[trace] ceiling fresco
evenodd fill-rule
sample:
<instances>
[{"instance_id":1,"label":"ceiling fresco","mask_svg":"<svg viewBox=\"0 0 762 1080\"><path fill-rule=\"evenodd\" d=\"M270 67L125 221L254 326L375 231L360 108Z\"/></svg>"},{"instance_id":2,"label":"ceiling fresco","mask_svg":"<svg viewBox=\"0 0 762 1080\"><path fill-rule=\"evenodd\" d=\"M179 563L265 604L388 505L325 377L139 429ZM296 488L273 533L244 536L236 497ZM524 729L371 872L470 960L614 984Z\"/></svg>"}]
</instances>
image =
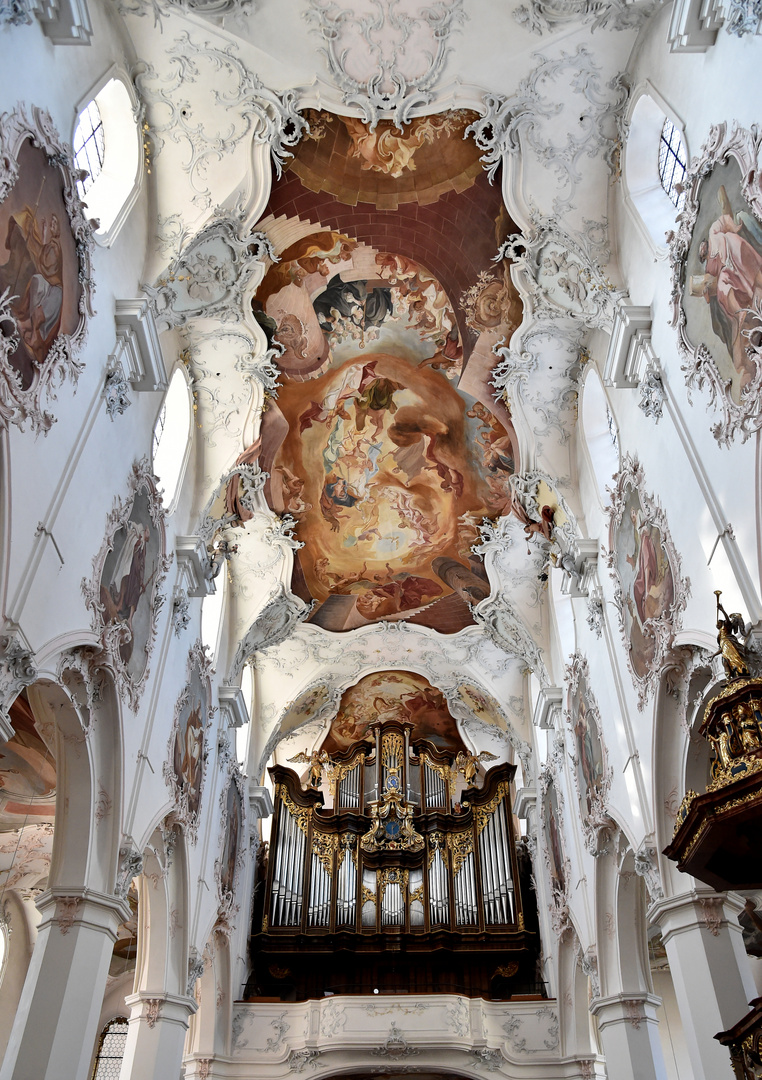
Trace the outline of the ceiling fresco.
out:
<instances>
[{"instance_id":1,"label":"ceiling fresco","mask_svg":"<svg viewBox=\"0 0 762 1080\"><path fill-rule=\"evenodd\" d=\"M323 207L292 193L285 219L277 183L269 207L276 227L268 230L280 255L257 289L251 306L267 337L283 346L277 399L269 400L258 436L239 458L239 463L257 462L269 476L263 493L272 511L296 519L295 534L304 547L295 553L291 590L307 602L316 601L310 620L326 630L345 631L380 620L406 618L449 634L473 623L470 607L489 597L490 587L481 559L470 552L484 517L494 519L511 508L510 478L517 470L517 441L508 409L494 400L490 379L493 341L510 334L521 319L521 304L505 264L498 272L491 263L498 242L511 228L497 193L472 216L474 145L462 139L469 116L460 112L432 118L401 133L388 126L360 134L361 122L323 114L296 154L291 173L323 178L322 186L344 200L339 221L323 221ZM462 211L475 227L458 236L456 250L440 215L437 224L415 215L400 221L392 193L396 184L401 202L420 204L448 196L451 224ZM228 493L228 511L245 522L247 510L237 502L235 479ZM441 279L427 260L410 257L416 247L441 266L452 264ZM360 192L380 208L373 219L357 201ZM326 142L333 135L320 166L315 148ZM303 221L304 216L322 215L319 225ZM337 205L330 194L325 210ZM397 221L394 233L384 218ZM458 279L465 266L472 276Z\"/></svg>"},{"instance_id":2,"label":"ceiling fresco","mask_svg":"<svg viewBox=\"0 0 762 1080\"><path fill-rule=\"evenodd\" d=\"M44 740L26 696L22 692L10 706L10 717L16 734L0 748L0 832L17 829L31 822L53 823L55 815L56 767L55 746L49 743L50 731Z\"/></svg>"},{"instance_id":3,"label":"ceiling fresco","mask_svg":"<svg viewBox=\"0 0 762 1080\"><path fill-rule=\"evenodd\" d=\"M455 721L450 712L444 695L422 676L405 670L377 672L366 676L343 693L340 706L322 746L329 754L343 751L361 739L373 742L372 725L392 721L412 725L411 743L424 739L441 749L452 751L463 749L463 743Z\"/></svg>"}]
</instances>

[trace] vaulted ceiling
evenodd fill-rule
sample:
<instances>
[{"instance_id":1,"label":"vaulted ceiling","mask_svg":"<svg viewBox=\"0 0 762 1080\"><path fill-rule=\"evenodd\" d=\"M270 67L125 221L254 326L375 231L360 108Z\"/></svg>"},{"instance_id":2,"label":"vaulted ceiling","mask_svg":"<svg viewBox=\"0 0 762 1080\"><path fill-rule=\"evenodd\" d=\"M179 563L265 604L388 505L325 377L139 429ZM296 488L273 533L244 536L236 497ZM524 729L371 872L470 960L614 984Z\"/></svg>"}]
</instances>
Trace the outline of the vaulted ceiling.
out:
<instances>
[{"instance_id":1,"label":"vaulted ceiling","mask_svg":"<svg viewBox=\"0 0 762 1080\"><path fill-rule=\"evenodd\" d=\"M604 324L617 293L606 220L608 197L617 180L628 87L626 65L649 4L611 6L604 18L593 6L444 1L428 8L417 0L360 0L347 10L320 0L176 4L166 0L118 0L141 60L136 67L160 225L145 277L192 378L201 456L196 497L204 539L223 538L238 548L229 565L229 630L239 644L235 668L256 652L267 757L281 736L335 714L343 691L369 670L398 666L429 678L473 737L526 751L524 670L546 681L548 559L578 555L574 539L585 535L570 450L589 333ZM478 706L488 684L501 701Z\"/></svg>"}]
</instances>

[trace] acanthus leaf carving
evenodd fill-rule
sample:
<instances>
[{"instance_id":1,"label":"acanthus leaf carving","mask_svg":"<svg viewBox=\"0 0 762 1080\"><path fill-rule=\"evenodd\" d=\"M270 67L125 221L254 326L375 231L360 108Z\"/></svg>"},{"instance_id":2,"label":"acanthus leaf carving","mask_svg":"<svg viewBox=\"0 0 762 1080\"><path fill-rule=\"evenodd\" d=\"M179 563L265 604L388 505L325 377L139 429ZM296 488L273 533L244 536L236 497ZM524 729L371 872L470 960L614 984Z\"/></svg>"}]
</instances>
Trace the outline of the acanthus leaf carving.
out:
<instances>
[{"instance_id":1,"label":"acanthus leaf carving","mask_svg":"<svg viewBox=\"0 0 762 1080\"><path fill-rule=\"evenodd\" d=\"M125 376L121 363L117 363L106 372L103 393L107 415L113 421L116 415L123 415L132 403L129 396L129 384Z\"/></svg>"},{"instance_id":2,"label":"acanthus leaf carving","mask_svg":"<svg viewBox=\"0 0 762 1080\"><path fill-rule=\"evenodd\" d=\"M251 73L238 55L234 43L223 48L206 41L197 43L184 31L167 50L167 57L174 63L171 75L161 78L150 64L142 63L135 70L134 81L141 98L150 109L149 120L154 153L160 154L167 140L187 145L189 152L185 170L195 193L193 202L205 209L213 204L206 173L212 161L221 159L249 136L259 144L268 144L277 177L281 176L284 163L310 126L296 108L297 92L289 90L280 95L268 89L257 76ZM182 92L183 82L201 79L206 64L215 87L214 96L218 107L224 111L230 126L223 140L216 126L207 130L204 120L198 121Z\"/></svg>"},{"instance_id":3,"label":"acanthus leaf carving","mask_svg":"<svg viewBox=\"0 0 762 1080\"><path fill-rule=\"evenodd\" d=\"M651 904L661 900L664 896L658 862L658 852L652 836L647 836L634 854L635 871L644 880Z\"/></svg>"},{"instance_id":4,"label":"acanthus leaf carving","mask_svg":"<svg viewBox=\"0 0 762 1080\"><path fill-rule=\"evenodd\" d=\"M33 683L37 677L37 672L32 651L22 632L18 627L8 624L0 635L0 707L4 719L10 729L10 720L6 712L21 690Z\"/></svg>"},{"instance_id":5,"label":"acanthus leaf carving","mask_svg":"<svg viewBox=\"0 0 762 1080\"><path fill-rule=\"evenodd\" d=\"M504 651L521 658L537 676L541 683L547 685L549 681L543 658L543 651L535 642L519 616L503 593L495 597L489 597L474 608L472 613L475 620L483 628L490 639L496 646Z\"/></svg>"},{"instance_id":6,"label":"acanthus leaf carving","mask_svg":"<svg viewBox=\"0 0 762 1080\"><path fill-rule=\"evenodd\" d=\"M257 652L280 644L290 636L296 626L309 616L312 608L289 592L280 582L239 643L227 680L231 684L236 681L245 663Z\"/></svg>"},{"instance_id":7,"label":"acanthus leaf carving","mask_svg":"<svg viewBox=\"0 0 762 1080\"><path fill-rule=\"evenodd\" d=\"M512 13L518 23L536 35L557 31L576 22L591 25L593 31L600 28L609 28L620 31L639 29L655 9L656 3L652 0L642 3L634 3L627 0L529 0L529 4L522 4Z\"/></svg>"},{"instance_id":8,"label":"acanthus leaf carving","mask_svg":"<svg viewBox=\"0 0 762 1080\"><path fill-rule=\"evenodd\" d=\"M562 226L558 217L542 215L536 208L531 211L527 234L512 234L501 244L496 260L509 258L530 297L535 314L552 320L565 319L582 322L586 327L608 329L612 322L615 304L625 294L608 279L603 267L611 257L606 238L607 223L585 220L585 235L574 234Z\"/></svg>"},{"instance_id":9,"label":"acanthus leaf carving","mask_svg":"<svg viewBox=\"0 0 762 1080\"><path fill-rule=\"evenodd\" d=\"M179 235L180 249L155 285L144 284L143 288L150 301L159 330L182 326L196 318L217 318L221 320L240 320L243 309L243 295L253 277L260 269L265 259L276 264L279 260L269 239L264 233L254 231L242 236L240 221L232 215L223 213L214 216L194 237L187 241L184 234Z\"/></svg>"},{"instance_id":10,"label":"acanthus leaf carving","mask_svg":"<svg viewBox=\"0 0 762 1080\"><path fill-rule=\"evenodd\" d=\"M143 870L144 862L142 853L136 850L131 841L120 846L119 857L119 865L114 892L117 897L123 900L127 897L133 878L141 874Z\"/></svg>"},{"instance_id":11,"label":"acanthus leaf carving","mask_svg":"<svg viewBox=\"0 0 762 1080\"><path fill-rule=\"evenodd\" d=\"M580 44L574 53L561 52L556 58L535 54L538 63L529 76L521 80L514 95L509 98L488 94L483 97L484 113L466 129L466 134L472 134L482 154L481 160L492 183L505 154L517 154L521 148L532 151L545 168L555 173L560 192L553 201L554 212L560 214L570 210L582 175L579 166L584 157L602 153L613 175L617 177L623 134L623 117L630 90L626 76L618 75L602 88L599 79L599 70L589 50ZM577 135L564 126L564 141L556 141L550 138L542 121L558 116L572 98L569 92L581 94L584 120ZM559 101L547 96L547 89L557 82L564 87L564 97Z\"/></svg>"}]
</instances>

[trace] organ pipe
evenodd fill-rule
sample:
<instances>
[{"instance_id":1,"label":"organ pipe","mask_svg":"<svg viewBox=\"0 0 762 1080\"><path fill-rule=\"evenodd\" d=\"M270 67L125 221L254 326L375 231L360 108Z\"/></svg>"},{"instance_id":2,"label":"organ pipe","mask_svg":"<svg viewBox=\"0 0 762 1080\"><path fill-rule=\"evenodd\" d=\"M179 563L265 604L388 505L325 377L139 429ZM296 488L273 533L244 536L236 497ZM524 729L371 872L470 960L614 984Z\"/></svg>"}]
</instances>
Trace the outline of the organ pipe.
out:
<instances>
[{"instance_id":1,"label":"organ pipe","mask_svg":"<svg viewBox=\"0 0 762 1080\"><path fill-rule=\"evenodd\" d=\"M512 872L512 834L509 803L509 766L497 767L503 770L482 793L470 787L469 801L458 814L448 810L451 794L444 769L435 768L423 753L419 760L401 733L376 731L376 773L382 787L370 804L371 817L364 805L365 753L345 757L344 773L336 783L337 810L351 812L340 818L318 806L322 796L317 792L304 793L292 771L277 767L276 814L271 841L269 891L266 910L271 930L300 928L304 932L330 933L334 928L355 933L371 933L386 930L466 929L476 931L516 926L518 922ZM423 806L414 806L406 799L411 757L416 768L420 766ZM385 808L402 808L384 816ZM341 835L333 822L343 822Z\"/></svg>"}]
</instances>

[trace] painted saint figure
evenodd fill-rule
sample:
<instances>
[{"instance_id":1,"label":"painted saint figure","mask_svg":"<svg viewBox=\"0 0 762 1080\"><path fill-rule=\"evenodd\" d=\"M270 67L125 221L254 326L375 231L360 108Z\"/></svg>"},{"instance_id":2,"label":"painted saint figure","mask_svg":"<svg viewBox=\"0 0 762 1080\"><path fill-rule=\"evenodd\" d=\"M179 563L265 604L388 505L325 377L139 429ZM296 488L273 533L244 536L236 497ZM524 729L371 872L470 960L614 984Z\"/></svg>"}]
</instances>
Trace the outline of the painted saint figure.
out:
<instances>
[{"instance_id":1,"label":"painted saint figure","mask_svg":"<svg viewBox=\"0 0 762 1080\"><path fill-rule=\"evenodd\" d=\"M752 380L756 372L755 364L749 358L743 344L742 332L748 311L762 299L762 229L754 217L743 210L734 215L725 187L720 185L717 195L722 212L710 227L707 238L701 241L698 250L698 258L705 265L706 273L692 277L690 283L691 295L704 297L710 308L713 329L728 349L734 365L741 375L741 389Z\"/></svg>"},{"instance_id":2,"label":"painted saint figure","mask_svg":"<svg viewBox=\"0 0 762 1080\"><path fill-rule=\"evenodd\" d=\"M12 301L12 310L20 341L13 364L19 369L24 387L29 387L33 378L33 369L42 365L60 327L63 302L63 258L59 217L55 214L39 219L33 209L27 206L10 217L4 246L10 253L7 261L0 269L0 293L8 288Z\"/></svg>"},{"instance_id":3,"label":"painted saint figure","mask_svg":"<svg viewBox=\"0 0 762 1080\"><path fill-rule=\"evenodd\" d=\"M126 535L125 540L114 565L108 585L101 583L100 600L103 607L105 623L124 622L130 635L120 646L120 654L125 664L130 660L133 648L133 618L147 586L146 576L146 554L150 536L150 530L137 521L129 520L124 527Z\"/></svg>"},{"instance_id":4,"label":"painted saint figure","mask_svg":"<svg viewBox=\"0 0 762 1080\"><path fill-rule=\"evenodd\" d=\"M202 706L199 701L189 713L184 729L179 730L175 741L174 763L175 775L187 801L188 812L192 815L198 814L200 807L203 758L203 726L201 717Z\"/></svg>"}]
</instances>

